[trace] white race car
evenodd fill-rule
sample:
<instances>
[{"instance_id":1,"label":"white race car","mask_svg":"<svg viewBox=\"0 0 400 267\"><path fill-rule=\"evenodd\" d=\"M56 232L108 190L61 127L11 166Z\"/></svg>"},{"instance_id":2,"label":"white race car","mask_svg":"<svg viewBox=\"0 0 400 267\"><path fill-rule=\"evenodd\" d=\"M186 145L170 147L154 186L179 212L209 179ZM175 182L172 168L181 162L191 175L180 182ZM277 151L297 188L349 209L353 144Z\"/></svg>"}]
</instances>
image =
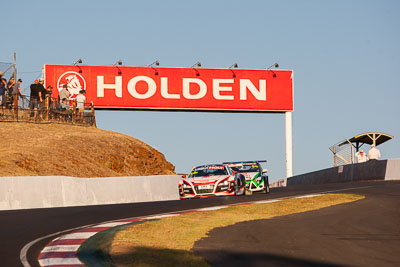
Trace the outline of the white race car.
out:
<instances>
[{"instance_id":1,"label":"white race car","mask_svg":"<svg viewBox=\"0 0 400 267\"><path fill-rule=\"evenodd\" d=\"M179 191L180 199L217 196L241 195L245 194L245 180L244 176L233 170L228 166L224 164L211 164L209 165L205 165L194 167L188 176L184 175L179 183Z\"/></svg>"}]
</instances>

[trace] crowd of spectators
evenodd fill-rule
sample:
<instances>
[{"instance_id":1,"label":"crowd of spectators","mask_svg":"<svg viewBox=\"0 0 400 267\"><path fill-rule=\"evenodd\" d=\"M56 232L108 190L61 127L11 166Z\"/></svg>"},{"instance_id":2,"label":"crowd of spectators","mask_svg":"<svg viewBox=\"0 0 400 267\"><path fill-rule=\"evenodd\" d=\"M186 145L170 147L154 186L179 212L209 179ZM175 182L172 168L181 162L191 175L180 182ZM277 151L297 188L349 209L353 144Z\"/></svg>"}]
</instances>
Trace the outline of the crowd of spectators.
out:
<instances>
[{"instance_id":1,"label":"crowd of spectators","mask_svg":"<svg viewBox=\"0 0 400 267\"><path fill-rule=\"evenodd\" d=\"M76 98L72 99L67 85L65 83L59 93L57 98L52 98L52 93L53 87L49 85L45 88L43 79L36 79L33 84L30 85L30 91L29 100L27 108L27 116L31 119L43 118L43 115L46 111L51 116L61 118L65 120L72 120L72 114L77 114L78 121L84 121L84 108L86 100L84 89L80 91ZM18 111L20 104L20 99L25 99L25 97L21 91L21 86L22 80L18 78L17 82L12 76L8 81L3 77L3 73L0 71L0 104L1 110L0 115L5 115L7 109L14 111L14 118L18 118ZM74 106L76 106L76 113L74 113Z\"/></svg>"}]
</instances>

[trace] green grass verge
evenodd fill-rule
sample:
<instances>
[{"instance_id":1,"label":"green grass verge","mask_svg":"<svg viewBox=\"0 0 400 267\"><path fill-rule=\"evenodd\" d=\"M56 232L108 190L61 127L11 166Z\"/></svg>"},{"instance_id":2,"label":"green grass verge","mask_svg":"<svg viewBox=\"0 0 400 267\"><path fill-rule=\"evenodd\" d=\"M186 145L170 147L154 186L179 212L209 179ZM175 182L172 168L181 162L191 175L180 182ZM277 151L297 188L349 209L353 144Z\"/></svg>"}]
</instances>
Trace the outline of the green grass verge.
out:
<instances>
[{"instance_id":1,"label":"green grass verge","mask_svg":"<svg viewBox=\"0 0 400 267\"><path fill-rule=\"evenodd\" d=\"M148 221L141 224L134 225L116 233L112 242L108 250L115 266L139 266L143 267L162 266L209 266L206 262L193 254L191 250L195 242L202 238L207 237L207 233L214 228L227 226L246 221L265 219L296 213L309 211L344 203L352 202L364 198L363 196L350 194L325 194L327 195L296 199L289 199L277 202L261 204L233 206L219 210L184 214L178 216L162 218L158 220Z\"/></svg>"}]
</instances>

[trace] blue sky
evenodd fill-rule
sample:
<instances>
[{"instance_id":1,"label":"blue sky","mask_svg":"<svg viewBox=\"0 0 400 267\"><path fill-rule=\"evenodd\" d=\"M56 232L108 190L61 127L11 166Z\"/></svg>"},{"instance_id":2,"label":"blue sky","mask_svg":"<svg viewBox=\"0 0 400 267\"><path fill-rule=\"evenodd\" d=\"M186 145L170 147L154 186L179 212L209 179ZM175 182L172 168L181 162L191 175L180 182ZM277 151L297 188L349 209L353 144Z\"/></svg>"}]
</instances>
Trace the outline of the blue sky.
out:
<instances>
[{"instance_id":1,"label":"blue sky","mask_svg":"<svg viewBox=\"0 0 400 267\"><path fill-rule=\"evenodd\" d=\"M17 66L25 88L38 76L43 64L71 64L80 56L86 65L111 65L121 58L125 66L144 66L158 59L162 67L188 67L199 60L205 68L225 68L237 61L239 68L264 68L277 61L283 69L292 69L294 73L293 152L294 175L333 166L333 159L328 147L341 140L363 132L378 131L394 135L394 139L380 146L382 158L399 158L400 144L400 87L398 83L400 64L400 1L360 1L350 0L322 1L318 0L294 1L127 1L15 1L2 3L2 33L0 55L0 62L13 62L13 51L17 52ZM176 167L176 172L189 172L193 165L234 160L268 159L269 177L273 180L285 177L285 133L284 114L240 114L114 111L98 111L97 115L98 127L124 133L144 141L164 154ZM210 129L220 129L220 131L196 132L192 126L197 124L208 125Z\"/></svg>"}]
</instances>

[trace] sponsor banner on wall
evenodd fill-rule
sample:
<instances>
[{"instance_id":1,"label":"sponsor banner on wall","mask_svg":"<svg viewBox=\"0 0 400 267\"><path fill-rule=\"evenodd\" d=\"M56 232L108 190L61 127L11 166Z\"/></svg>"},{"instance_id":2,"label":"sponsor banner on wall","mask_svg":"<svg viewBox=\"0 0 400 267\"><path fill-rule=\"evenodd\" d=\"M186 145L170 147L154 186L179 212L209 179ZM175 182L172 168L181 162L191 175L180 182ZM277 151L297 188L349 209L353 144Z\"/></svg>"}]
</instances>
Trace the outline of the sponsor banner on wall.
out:
<instances>
[{"instance_id":1,"label":"sponsor banner on wall","mask_svg":"<svg viewBox=\"0 0 400 267\"><path fill-rule=\"evenodd\" d=\"M284 112L293 110L293 72L289 70L264 70L230 69L178 68L143 67L97 66L51 65L45 65L44 69L45 77L45 85L53 87L53 97L57 97L63 85L67 85L72 100L76 97L80 90L85 90L87 103L93 102L96 109L118 109L183 110L257 112Z\"/></svg>"}]
</instances>

